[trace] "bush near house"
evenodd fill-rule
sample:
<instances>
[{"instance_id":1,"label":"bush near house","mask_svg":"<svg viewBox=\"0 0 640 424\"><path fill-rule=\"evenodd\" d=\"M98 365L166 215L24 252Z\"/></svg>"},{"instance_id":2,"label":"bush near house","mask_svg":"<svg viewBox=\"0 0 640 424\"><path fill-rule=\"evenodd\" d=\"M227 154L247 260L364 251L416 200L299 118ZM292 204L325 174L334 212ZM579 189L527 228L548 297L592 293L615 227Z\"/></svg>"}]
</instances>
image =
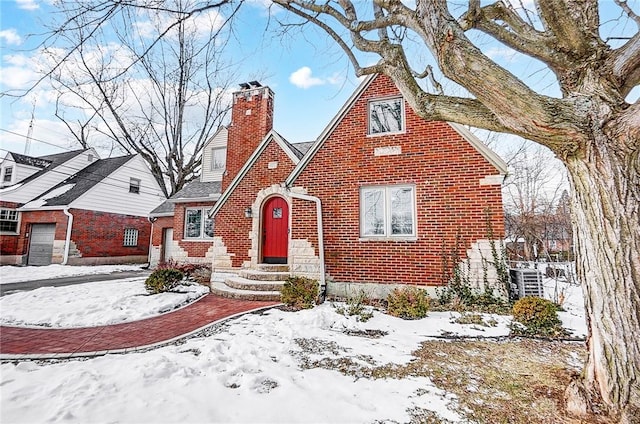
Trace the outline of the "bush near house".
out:
<instances>
[{"instance_id":1,"label":"bush near house","mask_svg":"<svg viewBox=\"0 0 640 424\"><path fill-rule=\"evenodd\" d=\"M169 291L181 284L185 276L184 273L177 269L169 268L160 268L162 269L157 269L145 280L145 288L149 294L156 294Z\"/></svg>"},{"instance_id":2,"label":"bush near house","mask_svg":"<svg viewBox=\"0 0 640 424\"><path fill-rule=\"evenodd\" d=\"M402 288L396 288L387 296L387 311L390 315L405 319L418 319L426 317L429 310L431 300L424 290L411 286L406 286Z\"/></svg>"},{"instance_id":3,"label":"bush near house","mask_svg":"<svg viewBox=\"0 0 640 424\"><path fill-rule=\"evenodd\" d=\"M318 281L313 279L297 276L293 276L288 278L285 282L281 292L281 302L295 310L306 309L312 308L316 303L319 287Z\"/></svg>"},{"instance_id":4,"label":"bush near house","mask_svg":"<svg viewBox=\"0 0 640 424\"><path fill-rule=\"evenodd\" d=\"M513 317L515 322L512 325L512 332L519 335L534 335L550 337L557 337L567 335L566 331L562 326L557 313L557 306L549 300L538 297L528 296L516 301L513 307Z\"/></svg>"}]
</instances>

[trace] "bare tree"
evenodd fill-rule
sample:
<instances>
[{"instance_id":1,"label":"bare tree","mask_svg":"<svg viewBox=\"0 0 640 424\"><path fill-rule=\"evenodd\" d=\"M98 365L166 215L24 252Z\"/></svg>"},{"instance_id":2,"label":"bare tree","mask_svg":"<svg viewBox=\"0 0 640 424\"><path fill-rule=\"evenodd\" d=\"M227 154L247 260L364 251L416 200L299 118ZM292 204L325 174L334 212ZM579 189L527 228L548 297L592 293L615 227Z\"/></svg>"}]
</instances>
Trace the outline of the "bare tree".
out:
<instances>
[{"instance_id":1,"label":"bare tree","mask_svg":"<svg viewBox=\"0 0 640 424\"><path fill-rule=\"evenodd\" d=\"M518 135L550 148L567 168L573 195L572 207L577 257L577 274L583 286L590 333L588 340L589 355L583 374L568 389L569 411L585 414L597 398L628 422L637 421L640 415L640 248L640 101L630 104L624 101L632 89L640 83L640 18L625 0L617 0L602 7L615 7L634 29L621 40L602 39L598 0L534 0L536 10L516 9L504 0L485 2L469 0L465 9L456 14L452 8L461 3L444 0L416 0L415 4L398 0L373 0L366 2L338 1L273 0L302 20L289 22L293 25L311 24L324 30L344 51L358 75L382 73L391 77L415 112L426 119L451 121L488 130ZM480 36L495 40L512 51L535 59L549 70L559 88L558 97L545 94L490 57ZM436 74L420 60L427 50L444 78L467 90L467 95L442 95L436 90L428 91L420 80Z\"/></svg>"},{"instance_id":2,"label":"bare tree","mask_svg":"<svg viewBox=\"0 0 640 424\"><path fill-rule=\"evenodd\" d=\"M206 142L226 119L229 108L229 86L234 78L231 65L223 57L229 35L230 21L215 10L194 12L195 0L174 0L167 2L148 1L126 2L59 2L64 19L56 26L58 35L52 46L44 50L49 56L51 66L45 71L58 94L56 116L64 122L82 146L111 143L128 153L137 153L143 157L166 195L171 196L199 174L201 162L201 152Z\"/></svg>"},{"instance_id":3,"label":"bare tree","mask_svg":"<svg viewBox=\"0 0 640 424\"><path fill-rule=\"evenodd\" d=\"M563 188L564 180L560 163L554 160L552 153L542 146L529 143L525 141L514 150L506 154L506 160L509 166L509 173L506 178L503 193L505 212L505 229L509 237L516 240L517 246L522 239L523 246L522 259L527 261L536 260L542 255L546 254L547 242L552 234L555 220L555 209Z\"/></svg>"}]
</instances>

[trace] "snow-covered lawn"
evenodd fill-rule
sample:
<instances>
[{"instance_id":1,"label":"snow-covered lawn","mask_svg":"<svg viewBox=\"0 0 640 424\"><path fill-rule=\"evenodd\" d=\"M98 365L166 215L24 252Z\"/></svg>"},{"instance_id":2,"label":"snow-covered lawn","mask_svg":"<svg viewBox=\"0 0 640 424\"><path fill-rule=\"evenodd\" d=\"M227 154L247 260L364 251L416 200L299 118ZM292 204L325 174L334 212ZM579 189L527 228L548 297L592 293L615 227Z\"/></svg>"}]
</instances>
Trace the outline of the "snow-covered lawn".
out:
<instances>
[{"instance_id":1,"label":"snow-covered lawn","mask_svg":"<svg viewBox=\"0 0 640 424\"><path fill-rule=\"evenodd\" d=\"M144 286L145 277L136 277L127 279L78 284L59 287L44 287L30 291L25 291L7 295L0 298L0 324L18 326L43 326L59 328L98 326L138 320L166 312L191 302L210 291L207 287L196 284L178 287L175 292L148 295Z\"/></svg>"},{"instance_id":2,"label":"snow-covered lawn","mask_svg":"<svg viewBox=\"0 0 640 424\"><path fill-rule=\"evenodd\" d=\"M108 274L121 271L134 271L141 270L141 265L115 265L93 266L73 266L53 264L46 266L0 266L0 284L8 284L12 283L66 277L97 274Z\"/></svg>"},{"instance_id":3,"label":"snow-covered lawn","mask_svg":"<svg viewBox=\"0 0 640 424\"><path fill-rule=\"evenodd\" d=\"M412 409L432 410L440 419L462 422L456 396L436 387L428 377L383 378L357 377L335 370L342 367L366 369L386 365L405 365L416 358L412 355L422 342L445 332L462 335L498 336L508 334L509 317L484 315L485 320L496 319L494 328L453 323L459 313L431 312L426 319L406 321L375 311L372 319L366 322L340 315L329 302L313 309L294 313L273 309L260 314L250 314L234 319L184 343L144 352L54 363L19 362L1 364L0 369L0 422L40 422L63 421L73 423L100 422L136 423L174 422L187 423L210 422L261 423L320 422L325 423L350 422L409 422ZM52 312L64 298L87 296L66 293L59 298L49 295L49 313L44 307L41 314L56 317L59 312ZM568 307L571 297L567 296L566 313L577 320L576 310ZM104 309L112 309L117 302L105 301ZM377 338L363 337L374 332L382 336ZM89 283L88 288L106 283ZM84 319L83 314L77 313L78 320Z\"/></svg>"}]
</instances>

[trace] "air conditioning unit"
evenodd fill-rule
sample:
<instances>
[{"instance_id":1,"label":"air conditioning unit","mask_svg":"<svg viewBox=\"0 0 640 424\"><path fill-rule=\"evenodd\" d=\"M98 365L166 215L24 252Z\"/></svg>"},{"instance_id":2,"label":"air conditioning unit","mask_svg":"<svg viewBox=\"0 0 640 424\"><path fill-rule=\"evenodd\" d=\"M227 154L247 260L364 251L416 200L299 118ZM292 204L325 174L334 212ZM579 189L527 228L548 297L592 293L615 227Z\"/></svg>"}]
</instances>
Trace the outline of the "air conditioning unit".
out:
<instances>
[{"instance_id":1,"label":"air conditioning unit","mask_svg":"<svg viewBox=\"0 0 640 424\"><path fill-rule=\"evenodd\" d=\"M523 297L530 296L544 297L543 278L542 273L536 269L531 269L511 268L510 271L511 289L514 298L518 299Z\"/></svg>"}]
</instances>

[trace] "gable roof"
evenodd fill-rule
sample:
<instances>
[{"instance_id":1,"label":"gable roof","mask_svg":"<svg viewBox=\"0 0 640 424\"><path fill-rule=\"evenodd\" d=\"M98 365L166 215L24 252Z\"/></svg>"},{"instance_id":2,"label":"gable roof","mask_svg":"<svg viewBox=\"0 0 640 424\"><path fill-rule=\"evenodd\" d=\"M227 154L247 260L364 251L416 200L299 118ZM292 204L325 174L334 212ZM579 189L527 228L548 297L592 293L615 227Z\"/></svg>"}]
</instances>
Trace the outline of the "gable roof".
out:
<instances>
[{"instance_id":1,"label":"gable roof","mask_svg":"<svg viewBox=\"0 0 640 424\"><path fill-rule=\"evenodd\" d=\"M134 155L125 156L98 160L63 181L44 193L28 202L19 209L35 209L45 207L67 206L98 184L123 165L136 156Z\"/></svg>"},{"instance_id":2,"label":"gable roof","mask_svg":"<svg viewBox=\"0 0 640 424\"><path fill-rule=\"evenodd\" d=\"M205 201L216 200L220 197L221 189L221 181L203 182L199 180L194 180L185 185L184 187L172 196L167 201L171 203L181 203L197 201Z\"/></svg>"},{"instance_id":3,"label":"gable roof","mask_svg":"<svg viewBox=\"0 0 640 424\"><path fill-rule=\"evenodd\" d=\"M298 176L311 160L317 151L321 148L325 141L346 115L366 89L377 76L377 74L373 74L366 77L363 81L352 94L338 112L328 124L313 144L308 149L305 155L284 182L286 186L290 187Z\"/></svg>"},{"instance_id":4,"label":"gable roof","mask_svg":"<svg viewBox=\"0 0 640 424\"><path fill-rule=\"evenodd\" d=\"M49 172L73 158L81 154L86 151L81 149L57 154L43 156L35 158L10 152L10 153L14 159L19 155L26 163L30 161L43 164L46 162L49 164L43 167L36 165L30 165L33 166L40 167L41 169L20 181L17 181L16 184L20 183L23 184L33 180L48 172Z\"/></svg>"},{"instance_id":5,"label":"gable roof","mask_svg":"<svg viewBox=\"0 0 640 424\"><path fill-rule=\"evenodd\" d=\"M291 187L299 175L303 171L331 134L368 87L380 74L373 74L365 78L358 88L353 93L334 117L325 128L318 138L284 182L287 187ZM451 122L447 122L455 131L473 147L490 163L496 168L501 175L507 174L507 166L506 162L461 124Z\"/></svg>"},{"instance_id":6,"label":"gable roof","mask_svg":"<svg viewBox=\"0 0 640 424\"><path fill-rule=\"evenodd\" d=\"M33 157L12 152L9 152L13 160L16 164L24 165L41 168L45 168L51 165L52 161L43 158Z\"/></svg>"},{"instance_id":7,"label":"gable roof","mask_svg":"<svg viewBox=\"0 0 640 424\"><path fill-rule=\"evenodd\" d=\"M293 149L291 144L285 140L282 136L272 129L264 138L233 179L229 185L209 212L210 217L214 216L220 209L225 202L257 160L268 145L271 140L275 141L296 166L300 161L300 159Z\"/></svg>"}]
</instances>

